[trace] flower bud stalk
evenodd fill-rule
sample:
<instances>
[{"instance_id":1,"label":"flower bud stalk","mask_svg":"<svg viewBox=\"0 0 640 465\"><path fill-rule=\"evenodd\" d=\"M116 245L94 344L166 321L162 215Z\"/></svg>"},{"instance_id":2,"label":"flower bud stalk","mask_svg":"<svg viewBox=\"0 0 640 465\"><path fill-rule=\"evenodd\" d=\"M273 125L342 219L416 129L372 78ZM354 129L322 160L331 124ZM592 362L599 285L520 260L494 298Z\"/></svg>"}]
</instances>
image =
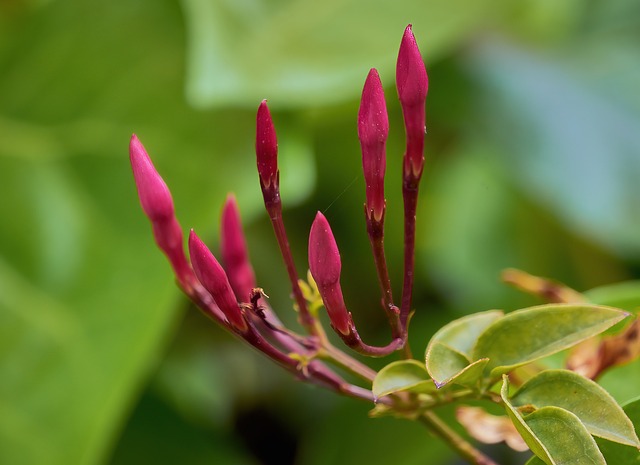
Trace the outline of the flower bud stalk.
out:
<instances>
[{"instance_id":1,"label":"flower bud stalk","mask_svg":"<svg viewBox=\"0 0 640 465\"><path fill-rule=\"evenodd\" d=\"M340 284L341 262L339 251L328 221L322 213L318 212L312 225L309 237L309 267L330 319L331 325L336 332L347 345L359 353L375 357L383 356L401 348L404 341L400 338L396 338L386 347L374 347L363 343L354 325L351 315L346 308Z\"/></svg>"},{"instance_id":2,"label":"flower bud stalk","mask_svg":"<svg viewBox=\"0 0 640 465\"><path fill-rule=\"evenodd\" d=\"M422 174L424 163L425 111L425 105L428 88L428 76L414 36L411 29L411 25L407 25L402 39L398 56L396 72L396 84L403 112L406 135L406 148L404 156L403 169L404 231L404 273L400 315L403 337L406 341L411 306L415 264L415 250L416 216L419 184ZM407 344L406 349L406 355L411 356Z\"/></svg>"},{"instance_id":3,"label":"flower bud stalk","mask_svg":"<svg viewBox=\"0 0 640 465\"><path fill-rule=\"evenodd\" d=\"M399 310L393 303L391 287L384 250L384 219L386 204L384 193L384 179L386 168L386 144L389 128L388 118L383 88L377 70L373 67L369 72L364 85L358 116L358 136L361 144L363 169L366 185L366 194L365 215L368 235L371 245L379 283L382 291L382 305L387 315L394 337L401 337L401 332L399 320Z\"/></svg>"},{"instance_id":4,"label":"flower bud stalk","mask_svg":"<svg viewBox=\"0 0 640 465\"><path fill-rule=\"evenodd\" d=\"M277 163L277 157L278 149L275 129L266 100L263 100L258 109L256 120L256 153L257 165L265 207L269 215L276 238L286 267L294 298L298 308L300 324L311 334L317 334L319 329L314 318L309 312L308 307L298 283L299 278L294 262L282 216L282 206L279 188L279 173Z\"/></svg>"}]
</instances>

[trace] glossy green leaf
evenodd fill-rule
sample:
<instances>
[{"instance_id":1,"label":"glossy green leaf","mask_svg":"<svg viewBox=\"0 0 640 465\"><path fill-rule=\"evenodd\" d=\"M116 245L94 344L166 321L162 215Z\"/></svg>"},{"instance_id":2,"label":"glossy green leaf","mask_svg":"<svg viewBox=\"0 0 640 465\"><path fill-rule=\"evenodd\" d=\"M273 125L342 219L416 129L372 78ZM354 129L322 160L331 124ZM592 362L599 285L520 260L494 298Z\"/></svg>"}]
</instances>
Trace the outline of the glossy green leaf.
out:
<instances>
[{"instance_id":1,"label":"glossy green leaf","mask_svg":"<svg viewBox=\"0 0 640 465\"><path fill-rule=\"evenodd\" d=\"M511 403L515 406L521 406L530 404L538 408L549 406L560 407L575 414L585 426L591 434L624 444L640 447L640 442L637 437L632 423L618 404L603 388L593 381L568 370L545 370L525 383L511 399Z\"/></svg>"},{"instance_id":2,"label":"glossy green leaf","mask_svg":"<svg viewBox=\"0 0 640 465\"><path fill-rule=\"evenodd\" d=\"M537 407L548 406L555 406L563 408L577 415L591 434L616 442L640 448L640 443L631 421L610 394L598 384L593 381L568 370L546 370L525 383L511 399L514 405L522 405L531 404Z\"/></svg>"},{"instance_id":3,"label":"glossy green leaf","mask_svg":"<svg viewBox=\"0 0 640 465\"><path fill-rule=\"evenodd\" d=\"M427 369L429 364L429 346L435 342L439 342L445 344L468 358L472 356L471 352L478 338L486 328L504 315L502 311L496 310L492 310L484 312L476 313L455 320L442 327L432 338L427 349Z\"/></svg>"},{"instance_id":4,"label":"glossy green leaf","mask_svg":"<svg viewBox=\"0 0 640 465\"><path fill-rule=\"evenodd\" d=\"M533 307L512 312L492 324L481 334L473 351L473 359L490 358L487 369L491 371L491 376L497 376L514 368L555 353L572 346L583 340L600 333L625 318L629 314L614 308L591 305L553 304Z\"/></svg>"},{"instance_id":5,"label":"glossy green leaf","mask_svg":"<svg viewBox=\"0 0 640 465\"><path fill-rule=\"evenodd\" d=\"M401 360L389 364L379 371L373 382L372 391L375 397L381 397L395 392L411 390L413 392L432 392L436 390L434 383L429 376L423 364L416 360Z\"/></svg>"},{"instance_id":6,"label":"glossy green leaf","mask_svg":"<svg viewBox=\"0 0 640 465\"><path fill-rule=\"evenodd\" d=\"M621 444L598 439L597 441L602 452L608 464L636 464L640 463L640 452L637 448L621 445ZM628 402L623 408L624 412L630 419L635 427L635 431L640 431L640 398L636 398Z\"/></svg>"},{"instance_id":7,"label":"glossy green leaf","mask_svg":"<svg viewBox=\"0 0 640 465\"><path fill-rule=\"evenodd\" d=\"M430 375L438 385L443 385L445 381L464 369L472 362L464 355L445 344L437 341L429 345L427 356L427 369Z\"/></svg>"},{"instance_id":8,"label":"glossy green leaf","mask_svg":"<svg viewBox=\"0 0 640 465\"><path fill-rule=\"evenodd\" d=\"M509 384L507 375L503 375L503 382L501 393L506 409L516 428L535 455L548 465L559 465L571 463L577 465L607 465L601 453L597 446L596 442L577 416L563 408L547 406L539 409L523 417L509 399Z\"/></svg>"},{"instance_id":9,"label":"glossy green leaf","mask_svg":"<svg viewBox=\"0 0 640 465\"><path fill-rule=\"evenodd\" d=\"M410 20L413 24L417 39L429 61L460 41L484 18L488 18L499 4L485 0L470 2L463 0L431 0L426 3L415 0L403 2L402 7L385 1L344 0L337 2L316 2L312 0L259 0L232 7L228 3L217 0L182 0L188 35L189 56L187 74L187 95L193 104L200 107L225 105L232 101L250 105L268 96L272 105L309 105L334 103L359 94L368 70L373 66L378 68L387 87L393 84L393 72L402 32Z\"/></svg>"},{"instance_id":10,"label":"glossy green leaf","mask_svg":"<svg viewBox=\"0 0 640 465\"><path fill-rule=\"evenodd\" d=\"M562 408L549 406L541 408L526 416L524 420L534 434L545 447L551 460L551 464L562 464L569 463L577 465L607 465L604 458L592 436L576 415Z\"/></svg>"},{"instance_id":11,"label":"glossy green leaf","mask_svg":"<svg viewBox=\"0 0 640 465\"><path fill-rule=\"evenodd\" d=\"M430 346L429 358L430 362L430 373L437 387L441 388L449 384L457 384L470 387L476 386L483 375L484 369L489 360L485 358L476 361L472 363L464 356L443 343L437 342Z\"/></svg>"},{"instance_id":12,"label":"glossy green leaf","mask_svg":"<svg viewBox=\"0 0 640 465\"><path fill-rule=\"evenodd\" d=\"M453 321L442 328L434 335L427 346L425 359L427 370L438 386L443 386L455 380L459 384L468 385L476 382L483 373L478 371L478 367L483 368L488 361L477 360L471 368L471 351L476 342L477 338L484 330L488 326L504 314L500 311L487 311L466 316ZM461 376L464 369L465 375Z\"/></svg>"},{"instance_id":13,"label":"glossy green leaf","mask_svg":"<svg viewBox=\"0 0 640 465\"><path fill-rule=\"evenodd\" d=\"M520 434L533 453L549 465L554 465L549 452L545 445L540 440L531 429L520 413L511 403L509 399L509 380L507 375L503 375L503 383L501 389L501 396L507 413L517 430Z\"/></svg>"}]
</instances>

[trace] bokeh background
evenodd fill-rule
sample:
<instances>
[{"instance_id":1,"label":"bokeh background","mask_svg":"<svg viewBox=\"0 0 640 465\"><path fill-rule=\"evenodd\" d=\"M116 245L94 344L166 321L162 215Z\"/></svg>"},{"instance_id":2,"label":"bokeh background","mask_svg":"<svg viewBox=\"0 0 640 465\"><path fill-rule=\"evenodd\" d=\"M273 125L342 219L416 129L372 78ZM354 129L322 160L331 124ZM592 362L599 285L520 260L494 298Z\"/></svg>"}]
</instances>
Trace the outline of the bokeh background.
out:
<instances>
[{"instance_id":1,"label":"bokeh background","mask_svg":"<svg viewBox=\"0 0 640 465\"><path fill-rule=\"evenodd\" d=\"M184 227L194 227L216 250L220 208L228 191L237 193L258 278L280 315L295 328L286 277L262 207L253 153L255 112L261 99L268 97L278 131L285 218L300 270L306 270L306 235L316 211L323 210L333 225L343 256L343 289L361 333L374 344L387 339L362 213L364 191L356 129L358 99L369 67L378 67L385 86L389 111L387 250L395 289L400 287L402 221L399 168L405 138L394 86L395 58L404 27L411 22L429 72L427 159L420 199L415 304L411 343L418 359L435 328L458 316L491 308L512 309L539 302L499 283L499 271L509 266L556 278L580 290L640 277L640 4L635 0L367 0L148 0L97 2L78 0L1 0L0 9L0 463L13 465L112 464L444 464L456 459L419 426L402 420L366 418L371 405L343 399L297 382L199 315L177 291L165 259L153 245L149 224L140 209L128 164L128 141L133 131L141 138L173 192L178 215ZM639 394L640 368L635 363L602 380L620 402ZM509 464L504 447L491 452Z\"/></svg>"}]
</instances>

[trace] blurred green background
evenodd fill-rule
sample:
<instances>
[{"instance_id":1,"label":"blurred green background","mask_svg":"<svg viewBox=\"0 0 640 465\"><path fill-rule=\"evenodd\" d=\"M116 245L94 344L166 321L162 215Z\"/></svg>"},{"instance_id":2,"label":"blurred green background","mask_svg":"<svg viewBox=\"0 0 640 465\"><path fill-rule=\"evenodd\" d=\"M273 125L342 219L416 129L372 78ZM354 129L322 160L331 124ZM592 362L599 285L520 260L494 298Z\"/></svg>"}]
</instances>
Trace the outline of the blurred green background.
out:
<instances>
[{"instance_id":1,"label":"blurred green background","mask_svg":"<svg viewBox=\"0 0 640 465\"><path fill-rule=\"evenodd\" d=\"M331 222L343 255L343 288L361 334L374 344L387 340L362 214L364 191L356 129L358 98L369 67L378 67L386 89L389 112L387 250L395 289L400 287L401 237L400 162L405 138L394 86L395 58L404 27L411 22L429 71L427 160L419 208L416 306L411 342L418 359L434 329L455 317L490 308L512 309L538 302L499 284L499 270L510 266L562 280L579 290L640 276L640 3L635 0L398 0L155 0L96 2L77 0L2 0L0 8L0 464L229 464L439 464L456 460L418 425L391 419L368 420L369 405L343 399L299 383L200 316L177 291L165 258L154 247L149 226L140 209L128 164L128 143L131 132L139 135L171 189L182 226L193 227L216 248L220 208L227 192L235 190L242 210L257 276L281 316L295 327L286 277L263 211L253 156L255 112L261 99L268 97L278 131L285 217L300 270L306 269L306 236L316 210L323 210ZM638 363L610 379L607 386L621 402L637 395ZM492 454L508 454L501 446Z\"/></svg>"}]
</instances>

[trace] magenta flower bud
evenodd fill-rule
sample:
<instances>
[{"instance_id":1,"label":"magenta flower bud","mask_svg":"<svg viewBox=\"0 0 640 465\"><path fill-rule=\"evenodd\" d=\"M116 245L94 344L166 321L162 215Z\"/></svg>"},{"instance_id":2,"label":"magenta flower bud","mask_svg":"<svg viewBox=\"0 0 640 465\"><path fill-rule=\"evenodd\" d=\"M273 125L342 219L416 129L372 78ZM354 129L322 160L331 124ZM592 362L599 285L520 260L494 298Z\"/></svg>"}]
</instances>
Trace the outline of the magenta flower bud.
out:
<instances>
[{"instance_id":1,"label":"magenta flower bud","mask_svg":"<svg viewBox=\"0 0 640 465\"><path fill-rule=\"evenodd\" d=\"M333 327L344 336L349 335L351 331L351 319L345 305L340 285L341 263L339 251L334 237L328 222L322 213L318 212L311 228L309 239L309 265L311 273L317 285Z\"/></svg>"},{"instance_id":2,"label":"magenta flower bud","mask_svg":"<svg viewBox=\"0 0 640 465\"><path fill-rule=\"evenodd\" d=\"M256 287L255 274L249 260L248 251L241 223L240 215L235 197L231 194L229 194L223 208L221 222L221 246L222 258L231 285L238 300L244 302L249 302L251 290Z\"/></svg>"},{"instance_id":3,"label":"magenta flower bud","mask_svg":"<svg viewBox=\"0 0 640 465\"><path fill-rule=\"evenodd\" d=\"M270 112L267 105L267 101L263 100L258 109L256 123L256 144L257 166L261 182L263 189L273 186L277 189L278 185L278 175L277 156L278 150L276 134Z\"/></svg>"},{"instance_id":4,"label":"magenta flower bud","mask_svg":"<svg viewBox=\"0 0 640 465\"><path fill-rule=\"evenodd\" d=\"M224 314L231 325L237 330L241 332L246 332L248 328L225 272L212 253L196 234L192 229L189 236L189 250L195 274L205 289L209 292L220 309Z\"/></svg>"},{"instance_id":5,"label":"magenta flower bud","mask_svg":"<svg viewBox=\"0 0 640 465\"><path fill-rule=\"evenodd\" d=\"M169 190L163 179L156 170L144 147L135 134L131 137L129 150L132 169L142 209L151 221L155 240L160 249L164 252L170 262L178 280L184 289L189 289L192 285L195 278L184 253L183 244L183 232L175 216L173 200Z\"/></svg>"},{"instance_id":6,"label":"magenta flower bud","mask_svg":"<svg viewBox=\"0 0 640 465\"><path fill-rule=\"evenodd\" d=\"M388 136L389 126L385 100L382 85L377 70L373 67L369 73L364 85L358 117L358 136L361 144L363 168L366 183L367 215L372 216L379 222L382 218L385 206L384 189L384 179L386 168L386 141Z\"/></svg>"},{"instance_id":7,"label":"magenta flower bud","mask_svg":"<svg viewBox=\"0 0 640 465\"><path fill-rule=\"evenodd\" d=\"M396 72L396 83L399 97L403 111L407 140L407 151L405 155L405 175L408 171L416 178L421 175L424 162L423 150L424 146L425 122L425 104L428 87L428 79L427 72L410 25L408 25L402 39L398 56Z\"/></svg>"},{"instance_id":8,"label":"magenta flower bud","mask_svg":"<svg viewBox=\"0 0 640 465\"><path fill-rule=\"evenodd\" d=\"M167 186L162 178L156 170L144 147L135 134L131 136L130 145L130 160L141 205L143 210L152 222L167 220L174 216L174 207L171 194Z\"/></svg>"},{"instance_id":9,"label":"magenta flower bud","mask_svg":"<svg viewBox=\"0 0 640 465\"><path fill-rule=\"evenodd\" d=\"M416 41L411 29L413 25L409 24L406 28L402 39L397 60L396 79L398 93L400 101L405 105L420 105L425 101L428 89L428 78L424 64Z\"/></svg>"}]
</instances>

